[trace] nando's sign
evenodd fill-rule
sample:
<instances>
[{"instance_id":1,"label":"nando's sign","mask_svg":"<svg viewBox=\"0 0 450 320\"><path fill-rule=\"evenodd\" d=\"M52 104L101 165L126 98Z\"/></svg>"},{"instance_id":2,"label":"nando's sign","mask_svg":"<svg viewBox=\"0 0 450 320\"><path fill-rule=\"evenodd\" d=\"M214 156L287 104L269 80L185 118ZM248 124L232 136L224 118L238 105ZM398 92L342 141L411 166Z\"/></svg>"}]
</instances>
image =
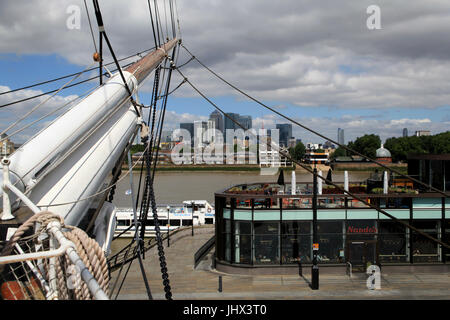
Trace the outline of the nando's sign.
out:
<instances>
[{"instance_id":1,"label":"nando's sign","mask_svg":"<svg viewBox=\"0 0 450 320\"><path fill-rule=\"evenodd\" d=\"M358 233L356 234L365 233L377 233L377 228L375 227L370 227L368 226L364 227L360 227L348 226L347 231L347 233L351 233L353 234Z\"/></svg>"}]
</instances>

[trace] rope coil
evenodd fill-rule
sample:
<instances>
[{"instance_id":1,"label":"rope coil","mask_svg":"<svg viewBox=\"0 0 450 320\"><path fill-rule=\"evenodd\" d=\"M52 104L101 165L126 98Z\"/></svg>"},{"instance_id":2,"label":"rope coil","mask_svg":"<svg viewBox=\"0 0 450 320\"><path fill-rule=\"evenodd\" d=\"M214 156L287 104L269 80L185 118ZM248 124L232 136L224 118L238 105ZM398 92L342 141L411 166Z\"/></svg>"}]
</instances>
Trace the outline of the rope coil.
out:
<instances>
[{"instance_id":1,"label":"rope coil","mask_svg":"<svg viewBox=\"0 0 450 320\"><path fill-rule=\"evenodd\" d=\"M75 250L86 267L93 276L102 290L108 295L109 289L109 273L107 261L104 253L99 244L82 230L73 226L64 225L63 219L59 216L48 211L44 211L36 214L23 223L16 231L1 252L1 256L11 255L16 245L30 240L35 245L28 251L36 251L39 247L39 236L47 232L49 223L53 221L58 221L61 225L63 235L70 241L74 243ZM55 281L57 285L56 291L58 299L65 300L71 299L80 300L92 300L94 298L85 282L81 280L81 275L70 259L66 251L62 256L43 259L42 264L41 274L44 280L48 283ZM3 281L8 275L1 277L2 283L2 298L7 299L9 295L18 298L38 299L43 297L43 294L39 295L35 293L19 294L12 292L8 281ZM6 266L10 266L10 269L17 273L28 273L23 266L22 269L14 269L10 264L0 266L0 273L5 274ZM23 236L32 228L36 229L33 236ZM20 287L24 287L23 282L17 275L14 275ZM54 266L56 273L53 279L50 272L52 265ZM42 282L39 286L43 293Z\"/></svg>"}]
</instances>

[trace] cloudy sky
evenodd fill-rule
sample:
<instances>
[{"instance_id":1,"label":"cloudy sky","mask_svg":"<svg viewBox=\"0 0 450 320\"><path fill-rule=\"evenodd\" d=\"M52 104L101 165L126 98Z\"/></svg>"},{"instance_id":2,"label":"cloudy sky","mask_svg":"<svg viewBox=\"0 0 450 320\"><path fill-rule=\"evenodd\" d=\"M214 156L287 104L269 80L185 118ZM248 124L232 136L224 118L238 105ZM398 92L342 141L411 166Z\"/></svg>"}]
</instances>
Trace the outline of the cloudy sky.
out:
<instances>
[{"instance_id":1,"label":"cloudy sky","mask_svg":"<svg viewBox=\"0 0 450 320\"><path fill-rule=\"evenodd\" d=\"M344 129L346 142L364 134L376 133L383 139L400 135L406 127L411 135L417 130L429 130L434 134L448 130L450 126L450 36L450 4L448 0L371 1L361 0L289 0L277 1L255 0L228 1L208 0L176 0L183 42L200 60L240 88L281 112L335 140L338 126ZM83 0L16 1L0 1L0 105L60 87L70 78L53 84L1 95L11 89L82 70L92 65L93 44ZM100 0L106 31L118 57L124 57L154 46L147 1L143 0L124 1ZM181 69L193 83L226 111L252 115L254 127L269 128L286 121L246 99L216 79L194 61ZM176 128L180 122L206 118L214 109L185 84L169 98L166 129ZM30 118L7 132L12 133L28 123L60 107L53 116L66 110L63 106L95 86L95 82L72 89L65 90L39 108ZM0 109L0 131L31 108L49 97L44 97ZM49 117L14 136L13 141L22 142L53 119ZM69 29L66 24L72 13L71 6L78 6L81 16L80 29ZM294 127L294 135L306 142L323 142L322 138L316 137L303 129ZM366 12L372 4L380 9L380 29L368 29L367 21L374 23L374 11ZM150 81L140 91L141 101L149 103ZM87 0L95 33L97 33L91 1ZM178 63L182 64L189 58L181 48ZM164 2L158 0L161 17L166 15ZM172 88L182 81L179 76L173 76Z\"/></svg>"}]
</instances>

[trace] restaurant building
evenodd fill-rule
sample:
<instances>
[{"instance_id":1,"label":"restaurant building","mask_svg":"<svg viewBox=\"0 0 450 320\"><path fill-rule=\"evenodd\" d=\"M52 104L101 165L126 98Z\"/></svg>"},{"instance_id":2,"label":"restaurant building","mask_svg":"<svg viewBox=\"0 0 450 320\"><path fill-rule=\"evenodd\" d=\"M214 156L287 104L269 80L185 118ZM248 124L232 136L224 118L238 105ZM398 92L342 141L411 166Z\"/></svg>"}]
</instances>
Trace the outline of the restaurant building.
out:
<instances>
[{"instance_id":1,"label":"restaurant building","mask_svg":"<svg viewBox=\"0 0 450 320\"><path fill-rule=\"evenodd\" d=\"M215 194L216 240L216 266L218 270L252 273L264 268L296 267L300 264L306 267L312 263L313 225L312 184L296 185L296 194L292 195L290 189L279 192L285 188L277 184L260 184L238 185ZM316 222L319 247L318 260L319 266L342 267L352 265L354 269L360 268L364 270L369 264L376 264L382 267L389 265L441 265L448 266L450 251L444 247L362 203L329 188L326 194L318 195ZM350 192L357 192L360 197L384 210L395 217L445 243L450 243L450 199L436 193L424 193L418 194L412 190L394 194L364 194L364 186L350 186Z\"/></svg>"}]
</instances>

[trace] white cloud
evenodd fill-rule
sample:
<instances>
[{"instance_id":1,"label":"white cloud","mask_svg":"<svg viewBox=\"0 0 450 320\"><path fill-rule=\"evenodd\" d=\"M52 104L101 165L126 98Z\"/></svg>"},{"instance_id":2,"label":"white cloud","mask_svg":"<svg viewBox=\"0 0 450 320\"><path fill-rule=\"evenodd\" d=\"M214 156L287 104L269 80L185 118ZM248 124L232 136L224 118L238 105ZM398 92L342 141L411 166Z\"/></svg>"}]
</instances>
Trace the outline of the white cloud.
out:
<instances>
[{"instance_id":1,"label":"white cloud","mask_svg":"<svg viewBox=\"0 0 450 320\"><path fill-rule=\"evenodd\" d=\"M438 107L447 106L450 99L450 39L447 35L450 25L450 4L447 0L395 2L383 0L377 2L381 9L382 30L369 31L366 27L366 8L374 1L294 0L281 2L257 0L233 1L177 0L183 40L186 45L198 58L234 84L262 100L277 101L276 105L329 106L331 115L334 109L378 109L382 111L397 108L405 110L427 108L431 111ZM88 66L92 61L93 46L83 1L65 0L27 1L0 1L0 53L41 54L55 53L81 66ZM100 1L107 34L119 58L153 46L153 38L146 1L134 0L126 1ZM402 119L387 121L365 118L305 119L334 137L338 126L346 128L346 137L355 137L363 130L372 130L386 136L400 130L395 126L428 127L433 130L447 130L448 123L406 118L402 114ZM191 81L209 96L237 95L234 91L210 75L194 61L185 66L182 70ZM66 7L73 4L81 6L81 30L69 30L66 26ZM198 96L188 85L183 85L174 96ZM171 114L165 121L191 121L192 115ZM98 40L96 23L91 2L88 1L96 42ZM172 82L175 86L182 80L175 71ZM179 64L189 59L182 48ZM141 90L151 92L151 80ZM2 117L2 121L14 118L10 114ZM163 17L166 9L162 5L159 11Z\"/></svg>"}]
</instances>

